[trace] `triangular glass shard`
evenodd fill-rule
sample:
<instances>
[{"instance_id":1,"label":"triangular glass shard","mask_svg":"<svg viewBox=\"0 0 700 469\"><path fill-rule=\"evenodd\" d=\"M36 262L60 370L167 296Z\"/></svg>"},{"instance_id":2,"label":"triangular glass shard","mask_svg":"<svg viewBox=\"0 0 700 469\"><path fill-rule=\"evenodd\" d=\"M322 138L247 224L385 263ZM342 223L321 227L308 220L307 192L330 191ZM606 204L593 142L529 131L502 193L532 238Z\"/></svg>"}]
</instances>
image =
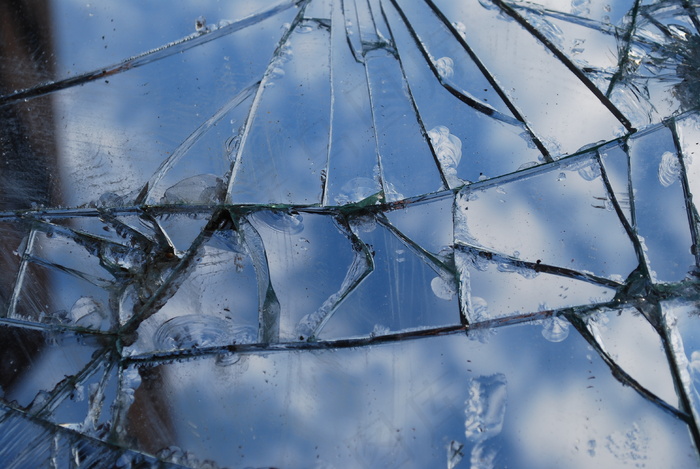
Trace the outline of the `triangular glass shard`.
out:
<instances>
[{"instance_id":1,"label":"triangular glass shard","mask_svg":"<svg viewBox=\"0 0 700 469\"><path fill-rule=\"evenodd\" d=\"M14 289L8 317L20 320L53 324L60 324L72 327L103 330L112 330L117 325L117 319L112 310L113 293L118 283L114 275L128 270L125 265L133 261L139 263L140 259L130 259L127 247L105 242L46 224L39 230L34 230L29 239L20 275Z\"/></svg>"},{"instance_id":2,"label":"triangular glass shard","mask_svg":"<svg viewBox=\"0 0 700 469\"><path fill-rule=\"evenodd\" d=\"M619 65L619 43L620 30L608 22L598 21L559 10L548 10L533 4L508 3L561 52L590 80L603 92L607 92L612 77ZM561 4L558 8L565 6Z\"/></svg>"},{"instance_id":3,"label":"triangular glass shard","mask_svg":"<svg viewBox=\"0 0 700 469\"><path fill-rule=\"evenodd\" d=\"M434 254L438 254L446 248L451 247L454 241L452 228L453 218L452 212L453 204L453 196L451 195L426 201L404 205L401 210L386 211L385 215L390 222L394 226L407 237L424 249Z\"/></svg>"},{"instance_id":4,"label":"triangular glass shard","mask_svg":"<svg viewBox=\"0 0 700 469\"><path fill-rule=\"evenodd\" d=\"M570 276L569 277L540 272L541 264L527 265L487 252L478 253L472 250L458 247L455 251L455 261L460 278L460 298L462 311L469 324L503 318L513 318L533 316L554 310L599 303L606 303L612 300L616 293L615 284L605 285ZM553 340L557 341L556 334L552 334ZM569 327L561 325L564 330Z\"/></svg>"},{"instance_id":5,"label":"triangular glass shard","mask_svg":"<svg viewBox=\"0 0 700 469\"><path fill-rule=\"evenodd\" d=\"M2 456L8 467L28 467L32 466L49 467L70 467L77 460L88 467L105 466L118 467L125 464L132 464L136 466L151 467L157 466L172 469L182 467L165 463L151 456L112 445L81 434L66 428L53 425L43 420L31 417L24 413L2 405L1 423L4 430L0 436L0 443L3 449Z\"/></svg>"},{"instance_id":6,"label":"triangular glass shard","mask_svg":"<svg viewBox=\"0 0 700 469\"><path fill-rule=\"evenodd\" d=\"M700 199L700 115L697 113L691 113L680 118L675 121L675 126L679 141L683 162L683 166L691 195L696 199Z\"/></svg>"},{"instance_id":7,"label":"triangular glass shard","mask_svg":"<svg viewBox=\"0 0 700 469\"><path fill-rule=\"evenodd\" d=\"M201 210L196 213L173 213L161 215L156 218L158 225L169 241L175 249L177 253L182 254L190 248L207 224L214 210Z\"/></svg>"},{"instance_id":8,"label":"triangular glass shard","mask_svg":"<svg viewBox=\"0 0 700 469\"><path fill-rule=\"evenodd\" d=\"M694 240L694 245L698 246L698 231L700 220L698 208L700 201L700 120L697 113L692 113L675 121L675 136L678 140L677 144L680 148L680 153L681 157L679 171L686 176L681 178L681 182L687 185L687 193L684 186L684 191L686 198L686 205L688 209L692 235ZM700 259L700 253L696 248L694 251L696 260Z\"/></svg>"},{"instance_id":9,"label":"triangular glass shard","mask_svg":"<svg viewBox=\"0 0 700 469\"><path fill-rule=\"evenodd\" d=\"M116 215L112 221L113 226L118 230L120 234L133 243L149 241L153 243L159 243L160 241L156 228L150 219L143 216L129 214L125 215Z\"/></svg>"},{"instance_id":10,"label":"triangular glass shard","mask_svg":"<svg viewBox=\"0 0 700 469\"><path fill-rule=\"evenodd\" d=\"M226 103L184 140L161 165L148 182L147 190L144 194L143 202L151 205L166 204L207 205L222 202L226 193L227 183L224 176L229 172L240 142L241 134L255 94L260 84L256 82L242 90Z\"/></svg>"},{"instance_id":11,"label":"triangular glass shard","mask_svg":"<svg viewBox=\"0 0 700 469\"><path fill-rule=\"evenodd\" d=\"M112 217L106 217L95 214L92 216L70 217L59 219L53 219L51 223L60 226L79 234L84 234L94 238L100 238L116 244L131 244L132 240L125 232L125 228L118 223L114 224Z\"/></svg>"},{"instance_id":12,"label":"triangular glass shard","mask_svg":"<svg viewBox=\"0 0 700 469\"><path fill-rule=\"evenodd\" d=\"M83 273L98 282L105 283L110 281L114 272L110 267L118 268L119 259L114 258L122 254L129 254L128 248L121 244L112 243L95 237L81 234L49 223L35 225L34 236L31 248L27 254L32 260L71 271ZM139 263L137 259L133 261Z\"/></svg>"},{"instance_id":13,"label":"triangular glass shard","mask_svg":"<svg viewBox=\"0 0 700 469\"><path fill-rule=\"evenodd\" d=\"M669 347L673 354L678 380L679 393L683 404L693 416L695 421L700 420L700 324L697 303L681 300L662 302L660 306L662 312L664 332L669 343Z\"/></svg>"},{"instance_id":14,"label":"triangular glass shard","mask_svg":"<svg viewBox=\"0 0 700 469\"><path fill-rule=\"evenodd\" d=\"M80 329L91 329L105 331L114 330L117 326L117 319L111 308L112 297L108 289L112 285L110 281L89 276L77 271L70 271L54 266L28 262L21 284L17 286L13 297L14 301L8 317L18 320L47 324L62 325Z\"/></svg>"},{"instance_id":15,"label":"triangular glass shard","mask_svg":"<svg viewBox=\"0 0 700 469\"><path fill-rule=\"evenodd\" d=\"M504 2L520 11L529 9L549 15L561 15L566 18L578 19L582 21L593 21L605 24L616 24L623 20L625 16L629 14L637 0L621 0L614 2L609 2L602 0L576 0L572 2L562 3L557 0L538 0L530 2L523 2L519 0L508 0Z\"/></svg>"},{"instance_id":16,"label":"triangular glass shard","mask_svg":"<svg viewBox=\"0 0 700 469\"><path fill-rule=\"evenodd\" d=\"M167 45L178 52L181 47L192 41L201 42L214 32L216 37L220 33L229 34L228 29L247 29L244 34L249 34L257 39L261 39L260 30L266 27L263 21L278 12L293 8L293 1L262 0L250 3L226 4L203 2L197 5L183 5L178 12L179 21L162 21L155 23L149 20L155 15L164 13L156 8L143 10L144 5L129 0L120 6L111 4L80 3L76 4L61 3L51 7L52 28L63 32L56 44L57 54L49 58L53 63L57 80L67 79L94 70L96 66L106 68L127 58L138 57L148 51L157 51ZM81 27L75 29L75 22L80 17Z\"/></svg>"}]
</instances>

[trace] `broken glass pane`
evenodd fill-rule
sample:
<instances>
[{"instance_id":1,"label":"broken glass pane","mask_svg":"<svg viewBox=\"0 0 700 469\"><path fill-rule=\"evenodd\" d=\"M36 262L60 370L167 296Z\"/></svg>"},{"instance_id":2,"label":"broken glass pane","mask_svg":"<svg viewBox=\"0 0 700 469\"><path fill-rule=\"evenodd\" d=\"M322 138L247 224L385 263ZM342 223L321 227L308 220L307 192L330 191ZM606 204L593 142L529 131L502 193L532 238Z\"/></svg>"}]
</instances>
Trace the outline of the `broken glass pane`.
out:
<instances>
[{"instance_id":1,"label":"broken glass pane","mask_svg":"<svg viewBox=\"0 0 700 469\"><path fill-rule=\"evenodd\" d=\"M700 23L693 1L513 0L293 0L207 1L171 9L130 1L102 4L23 0L0 7L0 240L0 462L3 467L396 467L699 467L700 419L699 265Z\"/></svg>"}]
</instances>

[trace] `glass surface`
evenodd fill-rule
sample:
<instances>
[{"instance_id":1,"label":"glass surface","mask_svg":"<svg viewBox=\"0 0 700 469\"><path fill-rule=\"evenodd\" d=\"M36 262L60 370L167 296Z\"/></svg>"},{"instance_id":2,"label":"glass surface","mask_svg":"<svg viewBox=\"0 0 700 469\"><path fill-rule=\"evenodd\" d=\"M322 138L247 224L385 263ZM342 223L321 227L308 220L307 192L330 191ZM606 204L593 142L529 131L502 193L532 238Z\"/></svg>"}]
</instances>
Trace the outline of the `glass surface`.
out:
<instances>
[{"instance_id":1,"label":"glass surface","mask_svg":"<svg viewBox=\"0 0 700 469\"><path fill-rule=\"evenodd\" d=\"M698 247L700 179L700 4L689 0L534 0L211 0L187 3L20 0L0 5L0 401L0 467L286 467L424 467L473 468L700 467L700 251Z\"/></svg>"}]
</instances>

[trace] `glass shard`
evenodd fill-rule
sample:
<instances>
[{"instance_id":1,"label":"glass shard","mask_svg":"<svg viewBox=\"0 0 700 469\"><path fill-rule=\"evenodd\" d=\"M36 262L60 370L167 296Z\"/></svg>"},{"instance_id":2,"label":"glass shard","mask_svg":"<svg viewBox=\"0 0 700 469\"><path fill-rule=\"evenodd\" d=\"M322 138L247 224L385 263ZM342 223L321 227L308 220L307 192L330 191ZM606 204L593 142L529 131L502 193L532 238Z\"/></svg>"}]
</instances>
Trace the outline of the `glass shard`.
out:
<instances>
[{"instance_id":1,"label":"glass shard","mask_svg":"<svg viewBox=\"0 0 700 469\"><path fill-rule=\"evenodd\" d=\"M379 156L379 170L385 199L390 202L400 200L415 194L435 192L441 189L444 183L435 160L432 155L416 116L413 100L410 96L400 64L390 49L376 49L369 52L364 56L375 130L377 134L377 149ZM414 151L419 151L422 157L416 158L405 158Z\"/></svg>"},{"instance_id":2,"label":"glass shard","mask_svg":"<svg viewBox=\"0 0 700 469\"><path fill-rule=\"evenodd\" d=\"M618 465L630 459L648 464L694 464L693 450L684 424L617 382L597 355L591 355L585 340L573 337L559 344L545 340L536 326L513 326L502 329L486 343L467 340L457 335L394 343L374 348L352 348L312 353L300 352L244 355L233 365L223 366L213 357L136 368L141 378L125 425L140 451L169 455L162 449L174 447L201 460L204 454L219 462L244 460L247 465L276 464L305 465L341 460L343 464L369 466L402 462L424 466L447 464L447 447L458 441L465 458L530 468L552 466L562 458L581 468L594 461L602 465ZM160 422L160 434L147 437L139 432L147 405L160 405L160 413L148 420ZM342 425L328 426L323 416L333 415ZM222 445L223 436L236 438L237 445ZM278 427L280 420L296 429L293 433ZM275 435L275 445L269 445L261 435ZM533 420L540 421L539 432L529 431ZM231 417L239 424L231 428ZM337 407L339 397L346 405ZM533 373L546 379L532 379Z\"/></svg>"},{"instance_id":3,"label":"glass shard","mask_svg":"<svg viewBox=\"0 0 700 469\"><path fill-rule=\"evenodd\" d=\"M597 275L618 281L623 280L638 264L632 244L616 213L611 207L610 198L602 179L599 165L593 155L583 155L545 173L531 172L532 176L479 187L467 187L458 194L455 207L455 239L457 243L476 247L532 263L551 265Z\"/></svg>"},{"instance_id":4,"label":"glass shard","mask_svg":"<svg viewBox=\"0 0 700 469\"><path fill-rule=\"evenodd\" d=\"M354 233L368 249L373 259L373 270L367 277L340 305L319 336L325 340L348 337L369 336L380 336L400 331L459 324L456 278L441 277L438 266L414 250L402 240L373 218L349 221ZM439 278L437 288L434 283L434 278Z\"/></svg>"},{"instance_id":5,"label":"glass shard","mask_svg":"<svg viewBox=\"0 0 700 469\"><path fill-rule=\"evenodd\" d=\"M636 310L627 309L620 311L601 312L589 318L588 326L601 347L621 368L627 372L637 381L651 392L671 405L677 405L677 397L674 387L673 380L661 338L656 333L648 322Z\"/></svg>"},{"instance_id":6,"label":"glass shard","mask_svg":"<svg viewBox=\"0 0 700 469\"><path fill-rule=\"evenodd\" d=\"M345 29L346 25L352 26L356 21L343 16L344 11L337 7L333 11L331 39L332 119L327 174L323 205L342 205L359 202L381 192L381 181L377 170L378 162L374 127L364 64L360 62L361 46L357 45L357 50L352 49L353 40L357 40L357 31L352 34ZM341 2L354 13L354 2Z\"/></svg>"},{"instance_id":7,"label":"glass shard","mask_svg":"<svg viewBox=\"0 0 700 469\"><path fill-rule=\"evenodd\" d=\"M697 331L700 248L698 132L700 22L697 5L689 1L521 0L296 0L202 1L171 9L129 0L114 4L26 0L0 5L0 460L2 467L472 467L698 467L700 442L700 346Z\"/></svg>"},{"instance_id":8,"label":"glass shard","mask_svg":"<svg viewBox=\"0 0 700 469\"><path fill-rule=\"evenodd\" d=\"M674 143L670 130L666 127L658 127L652 131L641 133L629 140L630 152L631 183L635 195L634 204L634 213L637 233L645 249L645 255L653 278L663 282L670 282L682 280L690 270L694 269L695 260L690 248L693 243L688 222L688 214L681 179L679 153Z\"/></svg>"},{"instance_id":9,"label":"glass shard","mask_svg":"<svg viewBox=\"0 0 700 469\"><path fill-rule=\"evenodd\" d=\"M465 25L479 25L478 31L475 27L463 29L460 34L476 55L482 59L485 67L497 78L510 99L532 127L535 134L541 138L548 151L555 157L574 153L588 143L611 139L626 132L625 126L591 90L578 80L565 78L572 72L551 53L543 43L507 15L502 14L497 1L492 4L490 0L483 3L451 3L442 1L436 2L443 14Z\"/></svg>"},{"instance_id":10,"label":"glass shard","mask_svg":"<svg viewBox=\"0 0 700 469\"><path fill-rule=\"evenodd\" d=\"M609 302L616 294L615 283L607 284L593 280L582 275L563 275L555 270L542 274L544 266L536 263L528 265L503 256L494 255L488 252L479 252L459 247L455 252L455 261L460 278L461 308L470 323L474 323L501 318L528 316L536 317L555 310L584 305Z\"/></svg>"}]
</instances>

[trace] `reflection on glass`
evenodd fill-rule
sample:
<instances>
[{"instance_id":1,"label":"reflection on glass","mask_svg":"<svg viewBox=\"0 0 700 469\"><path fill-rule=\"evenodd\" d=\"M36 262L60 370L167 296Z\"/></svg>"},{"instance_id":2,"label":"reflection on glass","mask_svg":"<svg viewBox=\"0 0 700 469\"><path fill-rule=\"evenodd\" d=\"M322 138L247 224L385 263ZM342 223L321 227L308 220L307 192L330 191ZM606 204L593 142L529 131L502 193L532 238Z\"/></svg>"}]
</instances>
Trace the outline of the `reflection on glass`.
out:
<instances>
[{"instance_id":1,"label":"reflection on glass","mask_svg":"<svg viewBox=\"0 0 700 469\"><path fill-rule=\"evenodd\" d=\"M129 0L118 5L24 0L0 6L0 240L0 461L3 467L449 467L698 467L700 436L700 358L698 213L700 126L698 91L700 20L693 2L471 0L262 0L194 3L170 10Z\"/></svg>"}]
</instances>

